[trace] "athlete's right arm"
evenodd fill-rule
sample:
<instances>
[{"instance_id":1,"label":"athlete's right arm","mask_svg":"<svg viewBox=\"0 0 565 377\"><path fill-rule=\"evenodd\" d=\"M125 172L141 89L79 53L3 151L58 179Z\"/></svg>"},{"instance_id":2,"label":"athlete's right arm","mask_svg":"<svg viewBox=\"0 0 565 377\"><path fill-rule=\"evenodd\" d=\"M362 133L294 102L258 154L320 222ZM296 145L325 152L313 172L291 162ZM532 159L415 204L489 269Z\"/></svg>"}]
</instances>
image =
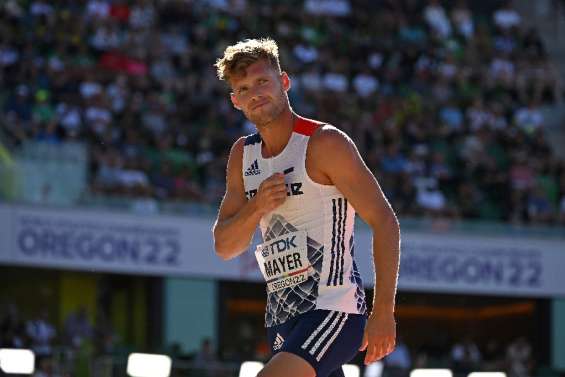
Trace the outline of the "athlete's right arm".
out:
<instances>
[{"instance_id":1,"label":"athlete's right arm","mask_svg":"<svg viewBox=\"0 0 565 377\"><path fill-rule=\"evenodd\" d=\"M214 245L216 252L222 259L227 260L235 257L247 250L261 218L263 216L283 203L286 198L286 188L284 182L284 175L280 173L275 174L263 181L259 187L256 195L248 201L246 197L242 173L244 138L240 138L232 147L227 165L226 186L226 191L220 207L217 219L213 227Z\"/></svg>"}]
</instances>

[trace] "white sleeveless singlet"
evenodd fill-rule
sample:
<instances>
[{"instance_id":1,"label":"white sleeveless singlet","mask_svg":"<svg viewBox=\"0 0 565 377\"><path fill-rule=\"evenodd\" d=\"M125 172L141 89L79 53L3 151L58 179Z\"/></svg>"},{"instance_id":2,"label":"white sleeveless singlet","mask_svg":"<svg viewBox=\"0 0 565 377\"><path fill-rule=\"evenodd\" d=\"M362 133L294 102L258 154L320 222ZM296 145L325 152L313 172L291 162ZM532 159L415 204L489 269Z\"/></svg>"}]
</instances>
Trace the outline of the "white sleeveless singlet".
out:
<instances>
[{"instance_id":1,"label":"white sleeveless singlet","mask_svg":"<svg viewBox=\"0 0 565 377\"><path fill-rule=\"evenodd\" d=\"M285 148L279 155L269 158L262 158L262 141L259 133L247 136L244 145L242 173L247 200L254 196L263 180L278 172L284 173L287 190L287 199L285 203L261 219L260 227L264 242L256 252L259 265L267 282L267 303L265 319L266 327L278 325L295 316L316 309L335 310L349 313L366 314L366 304L362 281L354 259L354 232L355 210L335 186L316 183L307 175L305 163L309 138L322 123L300 117L296 117L293 132Z\"/></svg>"}]
</instances>

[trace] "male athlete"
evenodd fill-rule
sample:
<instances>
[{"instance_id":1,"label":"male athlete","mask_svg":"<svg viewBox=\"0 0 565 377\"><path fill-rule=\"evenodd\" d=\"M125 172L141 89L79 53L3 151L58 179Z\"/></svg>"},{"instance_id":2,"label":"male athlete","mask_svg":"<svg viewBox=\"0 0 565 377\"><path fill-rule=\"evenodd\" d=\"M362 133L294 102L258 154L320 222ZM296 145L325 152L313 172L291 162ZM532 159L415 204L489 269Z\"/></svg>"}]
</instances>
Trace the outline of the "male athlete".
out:
<instances>
[{"instance_id":1,"label":"male athlete","mask_svg":"<svg viewBox=\"0 0 565 377\"><path fill-rule=\"evenodd\" d=\"M259 133L238 139L231 150L227 168L226 190L213 231L216 253L224 259L234 258L248 249L257 225L261 229L264 243L258 246L255 254L267 285L266 325L270 344L274 355L258 376L263 377L331 377L343 376L341 366L351 360L359 350L367 350L364 363L368 364L385 356L394 349L396 335L394 310L399 258L400 231L397 219L376 180L364 163L351 139L333 126L299 116L291 108L287 93L291 86L289 75L281 71L276 43L269 39L244 40L227 48L215 65L220 79L227 81L232 91L230 100L257 128ZM363 285L354 259L353 230L356 210L373 231L373 252L376 269L375 290L372 313L367 317Z\"/></svg>"}]
</instances>

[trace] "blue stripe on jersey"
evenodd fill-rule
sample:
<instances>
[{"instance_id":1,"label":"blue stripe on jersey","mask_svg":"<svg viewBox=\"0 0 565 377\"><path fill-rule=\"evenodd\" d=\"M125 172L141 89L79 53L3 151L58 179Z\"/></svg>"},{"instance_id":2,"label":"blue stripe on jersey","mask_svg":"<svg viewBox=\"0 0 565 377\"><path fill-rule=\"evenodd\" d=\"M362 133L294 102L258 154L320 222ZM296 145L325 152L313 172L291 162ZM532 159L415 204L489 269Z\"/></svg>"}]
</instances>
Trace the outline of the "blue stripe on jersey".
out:
<instances>
[{"instance_id":1,"label":"blue stripe on jersey","mask_svg":"<svg viewBox=\"0 0 565 377\"><path fill-rule=\"evenodd\" d=\"M348 201L342 197L337 199L332 199L333 218L332 231L332 256L327 285L343 285L345 250L345 238L348 210Z\"/></svg>"},{"instance_id":2,"label":"blue stripe on jersey","mask_svg":"<svg viewBox=\"0 0 565 377\"><path fill-rule=\"evenodd\" d=\"M252 145L261 142L261 137L259 133L254 133L256 134L249 135L245 137L245 140L244 145Z\"/></svg>"},{"instance_id":3,"label":"blue stripe on jersey","mask_svg":"<svg viewBox=\"0 0 565 377\"><path fill-rule=\"evenodd\" d=\"M283 172L285 175L293 172L294 171L294 167L291 167L286 169Z\"/></svg>"},{"instance_id":4,"label":"blue stripe on jersey","mask_svg":"<svg viewBox=\"0 0 565 377\"><path fill-rule=\"evenodd\" d=\"M340 197L338 200L338 229L337 250L336 267L334 276L333 281L333 285L336 286L337 284L337 280L339 273L339 269L341 249L342 248L340 248L343 237L344 228L342 231L342 200Z\"/></svg>"},{"instance_id":5,"label":"blue stripe on jersey","mask_svg":"<svg viewBox=\"0 0 565 377\"><path fill-rule=\"evenodd\" d=\"M353 234L352 234L349 240L349 252L351 256L352 260L352 269L350 273L350 282L353 283L357 283L356 278L355 280L354 272L356 271L356 267L354 253L354 239Z\"/></svg>"},{"instance_id":6,"label":"blue stripe on jersey","mask_svg":"<svg viewBox=\"0 0 565 377\"><path fill-rule=\"evenodd\" d=\"M331 285L331 280L333 273L333 268L335 260L336 255L335 257L336 231L336 200L332 199L333 216L332 235L331 259L330 269L327 282L327 286Z\"/></svg>"},{"instance_id":7,"label":"blue stripe on jersey","mask_svg":"<svg viewBox=\"0 0 565 377\"><path fill-rule=\"evenodd\" d=\"M344 266L345 244L345 230L346 228L348 203L346 199L344 199L344 209L343 230L343 234L341 240L341 257L340 276L339 281L340 279L340 285L343 285L343 272Z\"/></svg>"}]
</instances>

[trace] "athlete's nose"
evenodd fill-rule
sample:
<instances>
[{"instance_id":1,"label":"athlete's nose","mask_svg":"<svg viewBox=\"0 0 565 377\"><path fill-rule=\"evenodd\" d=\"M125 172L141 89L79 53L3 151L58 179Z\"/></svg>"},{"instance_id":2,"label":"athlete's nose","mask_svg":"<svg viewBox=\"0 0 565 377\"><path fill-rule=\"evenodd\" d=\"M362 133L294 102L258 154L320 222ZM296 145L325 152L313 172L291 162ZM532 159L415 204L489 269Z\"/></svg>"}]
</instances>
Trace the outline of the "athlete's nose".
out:
<instances>
[{"instance_id":1,"label":"athlete's nose","mask_svg":"<svg viewBox=\"0 0 565 377\"><path fill-rule=\"evenodd\" d=\"M261 104L264 100L264 96L259 93L256 92L252 94L250 102L250 108L252 109L259 104Z\"/></svg>"},{"instance_id":2,"label":"athlete's nose","mask_svg":"<svg viewBox=\"0 0 565 377\"><path fill-rule=\"evenodd\" d=\"M255 101L261 100L261 99L263 96L259 88L255 87L249 90L252 92L250 94L251 100L257 102Z\"/></svg>"}]
</instances>

